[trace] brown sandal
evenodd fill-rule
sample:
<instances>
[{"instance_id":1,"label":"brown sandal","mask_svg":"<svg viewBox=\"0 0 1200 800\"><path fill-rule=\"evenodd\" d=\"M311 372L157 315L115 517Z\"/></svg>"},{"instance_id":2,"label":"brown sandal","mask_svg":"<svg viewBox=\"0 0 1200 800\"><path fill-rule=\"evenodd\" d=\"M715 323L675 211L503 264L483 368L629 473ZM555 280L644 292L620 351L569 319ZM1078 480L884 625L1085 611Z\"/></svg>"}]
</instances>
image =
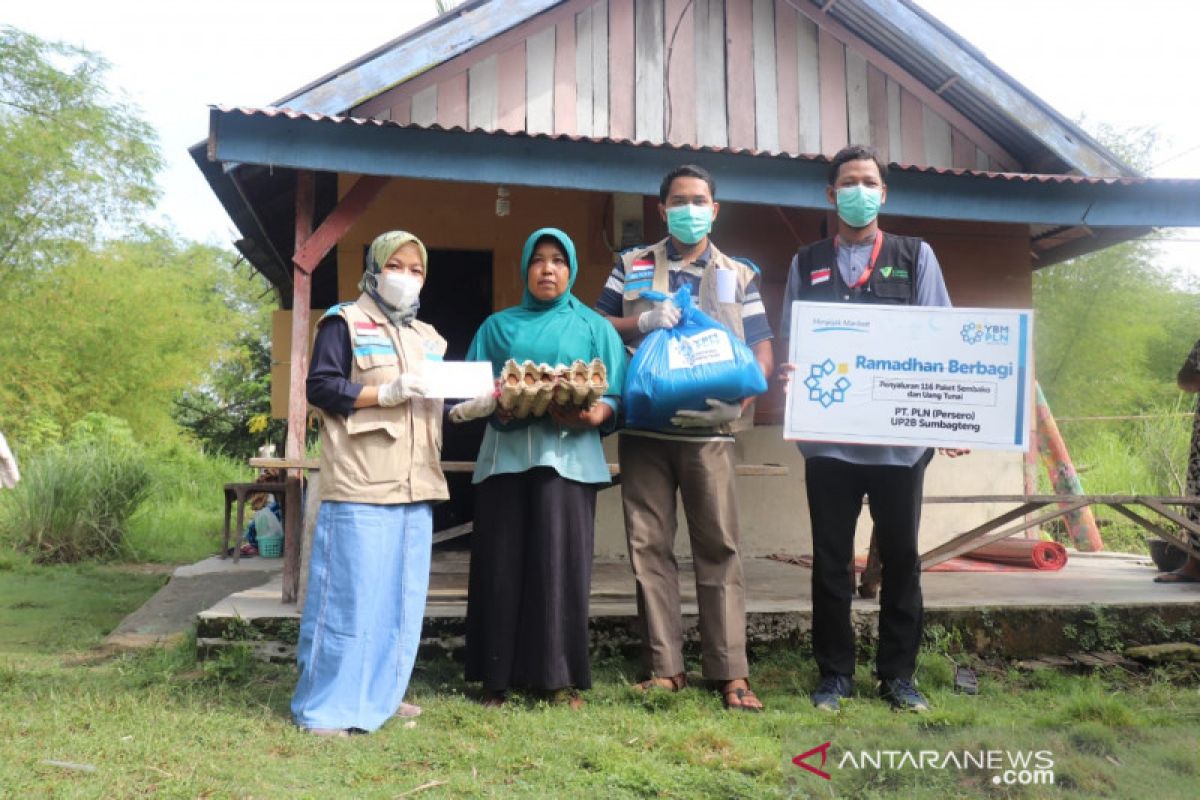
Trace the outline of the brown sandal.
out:
<instances>
[{"instance_id":1,"label":"brown sandal","mask_svg":"<svg viewBox=\"0 0 1200 800\"><path fill-rule=\"evenodd\" d=\"M763 712L763 706L745 679L734 679L724 683L721 691L724 708L731 710L736 710L754 713ZM739 681L746 685L742 686L732 686Z\"/></svg>"},{"instance_id":2,"label":"brown sandal","mask_svg":"<svg viewBox=\"0 0 1200 800\"><path fill-rule=\"evenodd\" d=\"M653 689L663 689L673 693L685 688L688 686L686 673L681 673L671 676L654 676L646 680L632 685L637 690L643 692L647 692Z\"/></svg>"}]
</instances>

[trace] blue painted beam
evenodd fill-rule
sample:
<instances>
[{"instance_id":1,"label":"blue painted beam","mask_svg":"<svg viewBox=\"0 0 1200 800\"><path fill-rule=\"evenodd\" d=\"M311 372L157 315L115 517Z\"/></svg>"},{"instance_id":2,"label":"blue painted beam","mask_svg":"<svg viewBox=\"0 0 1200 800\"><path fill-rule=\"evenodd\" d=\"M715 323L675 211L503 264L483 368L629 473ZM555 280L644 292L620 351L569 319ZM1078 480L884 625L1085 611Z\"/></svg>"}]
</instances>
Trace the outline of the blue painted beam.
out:
<instances>
[{"instance_id":1,"label":"blue painted beam","mask_svg":"<svg viewBox=\"0 0 1200 800\"><path fill-rule=\"evenodd\" d=\"M565 0L507 0L503 2L488 2L450 12L447 18L433 27L410 37L403 37L391 47L387 47L374 56L356 62L311 86L285 97L278 104L295 110L325 114L341 114L375 96L502 33Z\"/></svg>"},{"instance_id":2,"label":"blue painted beam","mask_svg":"<svg viewBox=\"0 0 1200 800\"><path fill-rule=\"evenodd\" d=\"M826 163L783 156L698 151L681 148L407 127L386 123L351 123L212 109L208 155L216 161L313 170L463 182L536 186L594 191L656 195L661 174L682 162L705 165L717 177L720 200L805 208L825 208ZM889 177L888 212L895 215L958 220L1055 225L1200 227L1200 180L1143 180L1124 184L1047 183L895 170Z\"/></svg>"}]
</instances>

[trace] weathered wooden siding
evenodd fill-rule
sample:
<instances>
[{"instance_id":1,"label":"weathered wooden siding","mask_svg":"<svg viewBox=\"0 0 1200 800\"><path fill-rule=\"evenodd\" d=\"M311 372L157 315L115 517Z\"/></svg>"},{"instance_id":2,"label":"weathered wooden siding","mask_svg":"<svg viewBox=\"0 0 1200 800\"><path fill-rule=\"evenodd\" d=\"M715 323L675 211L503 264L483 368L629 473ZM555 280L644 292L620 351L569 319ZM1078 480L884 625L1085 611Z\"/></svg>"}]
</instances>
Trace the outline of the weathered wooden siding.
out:
<instances>
[{"instance_id":1,"label":"weathered wooden siding","mask_svg":"<svg viewBox=\"0 0 1200 800\"><path fill-rule=\"evenodd\" d=\"M351 113L424 125L459 126L750 149L799 154L832 153L849 142L872 144L890 161L941 167L1010 170L1021 169L1016 160L931 90L814 6L767 0L570 0L459 56L403 83L354 109Z\"/></svg>"}]
</instances>

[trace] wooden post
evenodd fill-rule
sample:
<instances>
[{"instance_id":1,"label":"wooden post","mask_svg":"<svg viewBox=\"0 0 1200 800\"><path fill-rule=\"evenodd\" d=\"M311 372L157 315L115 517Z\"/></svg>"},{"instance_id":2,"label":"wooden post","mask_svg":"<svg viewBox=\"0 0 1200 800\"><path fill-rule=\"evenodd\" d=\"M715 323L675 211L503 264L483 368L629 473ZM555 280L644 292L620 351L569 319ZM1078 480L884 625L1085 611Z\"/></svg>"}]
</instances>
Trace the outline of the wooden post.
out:
<instances>
[{"instance_id":1,"label":"wooden post","mask_svg":"<svg viewBox=\"0 0 1200 800\"><path fill-rule=\"evenodd\" d=\"M311 313L311 268L294 257L292 319L290 359L287 436L285 458L298 459L305 455L307 408L305 385L309 361L309 325ZM301 544L298 540L302 530L300 493L302 470L288 470L285 510L284 562L282 599L284 603L296 602ZM297 257L312 233L315 195L315 178L311 170L297 173L294 252Z\"/></svg>"},{"instance_id":2,"label":"wooden post","mask_svg":"<svg viewBox=\"0 0 1200 800\"><path fill-rule=\"evenodd\" d=\"M1024 495L1029 496L1037 494L1037 478L1039 466L1039 455L1041 447L1038 436L1036 421L1036 414L1034 414L1031 429L1028 433L1030 448L1024 453L1023 462ZM1031 539L1040 538L1040 529L1028 528L1025 532L1025 537Z\"/></svg>"},{"instance_id":3,"label":"wooden post","mask_svg":"<svg viewBox=\"0 0 1200 800\"><path fill-rule=\"evenodd\" d=\"M1024 495L1029 496L1037 494L1040 444L1038 438L1038 422L1037 413L1029 414L1029 445L1023 456L1023 473ZM1027 539L1040 539L1041 530L1033 527L1026 529L1024 534ZM1031 389L1029 399L1029 407L1036 409L1036 393ZM1031 376L1035 376L1034 365L1031 361L1030 370Z\"/></svg>"},{"instance_id":4,"label":"wooden post","mask_svg":"<svg viewBox=\"0 0 1200 800\"><path fill-rule=\"evenodd\" d=\"M301 561L302 545L301 539L304 528L302 514L305 505L302 501L302 490L303 484L300 470L289 470L286 480L284 512L284 558L281 599L284 604L297 602L300 579L299 569Z\"/></svg>"},{"instance_id":5,"label":"wooden post","mask_svg":"<svg viewBox=\"0 0 1200 800\"><path fill-rule=\"evenodd\" d=\"M309 330L311 298L311 268L297 261L293 265L293 291L287 438L285 456L290 459L298 459L304 456L307 408L305 386L309 357ZM295 253L297 257L312 233L315 192L315 181L312 171L302 171L297 174L295 232Z\"/></svg>"}]
</instances>

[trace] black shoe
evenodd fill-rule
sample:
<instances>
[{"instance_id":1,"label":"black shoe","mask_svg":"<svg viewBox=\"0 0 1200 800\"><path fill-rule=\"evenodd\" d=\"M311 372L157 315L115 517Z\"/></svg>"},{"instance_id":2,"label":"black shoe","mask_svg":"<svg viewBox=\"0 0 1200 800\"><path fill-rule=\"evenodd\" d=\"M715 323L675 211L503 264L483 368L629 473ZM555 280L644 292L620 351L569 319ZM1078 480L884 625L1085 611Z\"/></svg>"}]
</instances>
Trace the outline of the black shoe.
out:
<instances>
[{"instance_id":1,"label":"black shoe","mask_svg":"<svg viewBox=\"0 0 1200 800\"><path fill-rule=\"evenodd\" d=\"M927 700L917 689L913 682L909 679L894 678L881 681L879 685L879 696L891 704L894 711L928 712L931 707Z\"/></svg>"},{"instance_id":2,"label":"black shoe","mask_svg":"<svg viewBox=\"0 0 1200 800\"><path fill-rule=\"evenodd\" d=\"M850 676L834 674L822 677L820 684L811 696L813 704L818 709L837 712L840 708L840 699L851 697L853 684Z\"/></svg>"}]
</instances>

